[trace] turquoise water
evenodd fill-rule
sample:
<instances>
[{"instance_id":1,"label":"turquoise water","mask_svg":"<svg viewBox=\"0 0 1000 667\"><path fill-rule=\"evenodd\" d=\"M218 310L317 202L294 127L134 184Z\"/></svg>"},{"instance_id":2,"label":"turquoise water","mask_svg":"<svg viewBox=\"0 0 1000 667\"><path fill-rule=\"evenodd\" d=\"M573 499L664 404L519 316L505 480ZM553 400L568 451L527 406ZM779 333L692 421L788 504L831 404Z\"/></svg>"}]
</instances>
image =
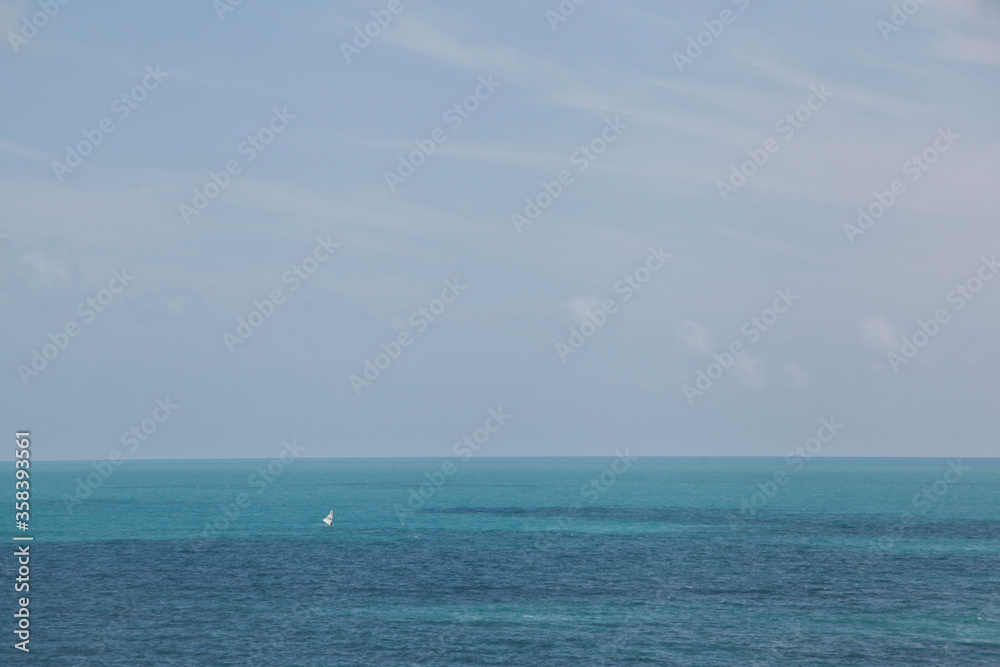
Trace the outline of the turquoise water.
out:
<instances>
[{"instance_id":1,"label":"turquoise water","mask_svg":"<svg viewBox=\"0 0 1000 667\"><path fill-rule=\"evenodd\" d=\"M472 459L296 460L267 472L268 461L126 462L81 499L90 463L36 463L32 470L32 654L4 650L13 662L59 665L510 665L646 664L689 665L1000 665L1000 461L820 459L799 463L770 459ZM331 508L337 513L333 529L320 522Z\"/></svg>"}]
</instances>

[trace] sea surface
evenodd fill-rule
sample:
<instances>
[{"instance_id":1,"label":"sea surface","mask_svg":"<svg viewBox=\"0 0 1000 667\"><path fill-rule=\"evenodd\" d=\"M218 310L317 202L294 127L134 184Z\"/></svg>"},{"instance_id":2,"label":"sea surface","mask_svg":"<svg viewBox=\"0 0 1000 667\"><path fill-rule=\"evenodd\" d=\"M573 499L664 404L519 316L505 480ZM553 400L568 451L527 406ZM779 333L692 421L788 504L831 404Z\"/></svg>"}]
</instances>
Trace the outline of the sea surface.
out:
<instances>
[{"instance_id":1,"label":"sea surface","mask_svg":"<svg viewBox=\"0 0 1000 667\"><path fill-rule=\"evenodd\" d=\"M521 458L450 459L298 459L280 465L262 461L125 461L105 479L90 462L36 463L32 466L30 656L12 649L14 594L8 593L0 665L546 665L1000 665L1000 460L961 459L818 459L788 462L780 458ZM11 592L16 566L9 541L2 586ZM333 508L333 528L320 521Z\"/></svg>"}]
</instances>

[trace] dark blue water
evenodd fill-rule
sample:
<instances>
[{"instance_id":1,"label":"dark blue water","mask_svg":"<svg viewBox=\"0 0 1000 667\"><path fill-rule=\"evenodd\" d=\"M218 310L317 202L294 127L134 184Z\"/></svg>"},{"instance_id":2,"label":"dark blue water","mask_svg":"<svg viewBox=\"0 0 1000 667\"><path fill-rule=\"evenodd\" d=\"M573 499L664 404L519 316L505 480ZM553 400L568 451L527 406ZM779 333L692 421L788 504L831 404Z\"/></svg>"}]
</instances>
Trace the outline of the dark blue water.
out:
<instances>
[{"instance_id":1,"label":"dark blue water","mask_svg":"<svg viewBox=\"0 0 1000 667\"><path fill-rule=\"evenodd\" d=\"M1000 463L966 459L950 474L947 460L815 460L795 471L782 459L641 459L612 466L613 459L485 459L456 462L454 475L436 475L444 461L412 460L300 460L288 464L265 484L252 476L265 462L126 462L79 503L68 501L93 469L89 464L36 464L33 481L32 636L30 657L5 647L5 664L90 665L1000 665ZM338 516L332 529L319 522L332 507ZM768 485L778 470L789 475L785 485Z\"/></svg>"}]
</instances>

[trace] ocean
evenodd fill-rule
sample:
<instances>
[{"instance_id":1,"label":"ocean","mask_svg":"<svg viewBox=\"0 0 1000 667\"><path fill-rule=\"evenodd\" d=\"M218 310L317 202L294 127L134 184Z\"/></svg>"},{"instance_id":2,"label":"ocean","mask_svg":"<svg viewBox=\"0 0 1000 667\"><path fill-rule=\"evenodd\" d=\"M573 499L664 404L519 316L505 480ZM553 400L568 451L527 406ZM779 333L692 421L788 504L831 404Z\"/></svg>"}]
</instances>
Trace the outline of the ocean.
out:
<instances>
[{"instance_id":1,"label":"ocean","mask_svg":"<svg viewBox=\"0 0 1000 667\"><path fill-rule=\"evenodd\" d=\"M286 461L127 461L116 466L79 462L34 462L32 470L30 593L13 594L14 542L7 549L8 626L3 665L548 665L1000 665L1000 460L963 459L631 458L624 452L616 458L301 459ZM13 650L13 611L19 595L30 595L31 654ZM336 517L331 529L320 521L332 508Z\"/></svg>"}]
</instances>

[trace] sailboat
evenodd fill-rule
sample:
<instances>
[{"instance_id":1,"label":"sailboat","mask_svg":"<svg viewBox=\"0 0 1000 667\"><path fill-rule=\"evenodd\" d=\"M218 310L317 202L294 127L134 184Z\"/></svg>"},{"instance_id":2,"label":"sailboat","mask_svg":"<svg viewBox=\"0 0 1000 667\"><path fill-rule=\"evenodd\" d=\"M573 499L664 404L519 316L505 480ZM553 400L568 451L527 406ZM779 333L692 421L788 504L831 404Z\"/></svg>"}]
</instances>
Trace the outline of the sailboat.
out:
<instances>
[{"instance_id":1,"label":"sailboat","mask_svg":"<svg viewBox=\"0 0 1000 667\"><path fill-rule=\"evenodd\" d=\"M323 521L323 522L332 527L333 520L334 514L333 510L331 510L328 516L321 520Z\"/></svg>"}]
</instances>

